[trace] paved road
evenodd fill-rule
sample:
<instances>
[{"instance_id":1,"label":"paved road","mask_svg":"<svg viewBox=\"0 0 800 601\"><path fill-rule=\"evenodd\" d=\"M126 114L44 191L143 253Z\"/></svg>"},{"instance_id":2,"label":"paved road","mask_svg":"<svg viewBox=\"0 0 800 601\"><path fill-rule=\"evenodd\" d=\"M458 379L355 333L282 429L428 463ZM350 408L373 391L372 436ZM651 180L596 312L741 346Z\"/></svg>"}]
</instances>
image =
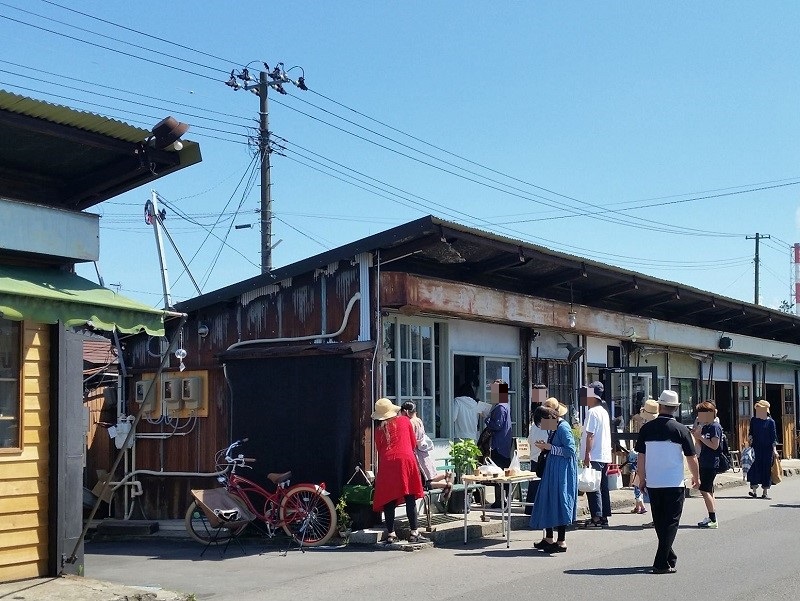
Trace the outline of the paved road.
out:
<instances>
[{"instance_id":1,"label":"paved road","mask_svg":"<svg viewBox=\"0 0 800 601\"><path fill-rule=\"evenodd\" d=\"M167 540L132 542L89 542L86 547L86 576L129 584L155 586L195 594L197 599L229 600L270 599L359 599L377 596L383 601L417 598L448 599L510 599L560 597L598 601L624 598L655 599L707 598L716 601L735 600L796 599L800 583L800 477L794 476L773 489L772 501L749 498L745 486L718 491L720 530L700 530L694 525L706 515L701 498L687 498L682 526L675 547L679 557L678 574L657 576L649 573L655 548L655 533L639 526L650 516L615 513L610 530L567 532L568 553L550 557L534 550L531 545L540 537L532 531L513 531L510 550L501 536L414 552L350 548L338 550L291 552L283 558L273 548L258 555L258 547L249 546L247 558L232 548L223 560L210 550L202 560L197 545Z\"/></svg>"}]
</instances>

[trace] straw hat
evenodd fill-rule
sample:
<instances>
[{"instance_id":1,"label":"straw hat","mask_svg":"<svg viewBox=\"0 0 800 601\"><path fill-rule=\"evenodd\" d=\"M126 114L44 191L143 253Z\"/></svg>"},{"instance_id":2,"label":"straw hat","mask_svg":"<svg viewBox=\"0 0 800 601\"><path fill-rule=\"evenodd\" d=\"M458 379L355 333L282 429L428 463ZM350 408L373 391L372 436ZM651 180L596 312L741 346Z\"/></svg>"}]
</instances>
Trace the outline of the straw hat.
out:
<instances>
[{"instance_id":1,"label":"straw hat","mask_svg":"<svg viewBox=\"0 0 800 601\"><path fill-rule=\"evenodd\" d=\"M769 410L770 408L770 403L763 399L762 399L755 403L754 408L759 409L765 409Z\"/></svg>"},{"instance_id":2,"label":"straw hat","mask_svg":"<svg viewBox=\"0 0 800 601\"><path fill-rule=\"evenodd\" d=\"M557 400L556 398L550 397L543 402L542 405L549 408L554 409L557 411L559 417L563 417L568 412L568 408Z\"/></svg>"},{"instance_id":3,"label":"straw hat","mask_svg":"<svg viewBox=\"0 0 800 601\"><path fill-rule=\"evenodd\" d=\"M670 390L664 390L659 397L658 402L661 405L672 407L676 407L680 406L679 396L677 392Z\"/></svg>"},{"instance_id":4,"label":"straw hat","mask_svg":"<svg viewBox=\"0 0 800 601\"><path fill-rule=\"evenodd\" d=\"M401 411L401 407L393 404L392 401L386 398L380 398L375 402L374 409L371 415L372 419L382 421L396 416Z\"/></svg>"},{"instance_id":5,"label":"straw hat","mask_svg":"<svg viewBox=\"0 0 800 601\"><path fill-rule=\"evenodd\" d=\"M654 417L654 416L658 415L659 409L659 404L657 400L651 399L647 399L641 409L641 413L650 415Z\"/></svg>"}]
</instances>

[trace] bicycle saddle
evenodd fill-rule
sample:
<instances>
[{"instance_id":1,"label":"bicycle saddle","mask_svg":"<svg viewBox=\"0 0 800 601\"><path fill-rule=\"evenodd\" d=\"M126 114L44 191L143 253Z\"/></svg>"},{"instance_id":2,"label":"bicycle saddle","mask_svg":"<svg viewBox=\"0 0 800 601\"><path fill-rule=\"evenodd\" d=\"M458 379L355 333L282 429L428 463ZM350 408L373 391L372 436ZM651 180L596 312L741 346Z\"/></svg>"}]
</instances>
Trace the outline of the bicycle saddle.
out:
<instances>
[{"instance_id":1,"label":"bicycle saddle","mask_svg":"<svg viewBox=\"0 0 800 601\"><path fill-rule=\"evenodd\" d=\"M290 479L292 475L291 471L283 473L271 473L267 474L267 478L272 482L277 485Z\"/></svg>"}]
</instances>

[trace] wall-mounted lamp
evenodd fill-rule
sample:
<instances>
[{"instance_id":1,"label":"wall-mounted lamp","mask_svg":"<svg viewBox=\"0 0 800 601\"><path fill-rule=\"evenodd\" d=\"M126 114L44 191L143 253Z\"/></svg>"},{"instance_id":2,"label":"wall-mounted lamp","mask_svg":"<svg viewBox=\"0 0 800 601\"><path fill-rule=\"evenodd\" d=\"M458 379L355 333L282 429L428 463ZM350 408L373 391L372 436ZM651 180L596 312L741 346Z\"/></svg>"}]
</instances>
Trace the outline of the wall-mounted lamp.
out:
<instances>
[{"instance_id":1,"label":"wall-mounted lamp","mask_svg":"<svg viewBox=\"0 0 800 601\"><path fill-rule=\"evenodd\" d=\"M152 136L147 141L159 150L172 150L179 151L184 147L180 139L186 132L190 125L177 121L174 117L170 116L161 121L152 128Z\"/></svg>"},{"instance_id":2,"label":"wall-mounted lamp","mask_svg":"<svg viewBox=\"0 0 800 601\"><path fill-rule=\"evenodd\" d=\"M203 324L200 324L198 327L198 335L202 338L204 338L208 335L209 331L209 327Z\"/></svg>"},{"instance_id":3,"label":"wall-mounted lamp","mask_svg":"<svg viewBox=\"0 0 800 601\"><path fill-rule=\"evenodd\" d=\"M636 332L635 327L631 327L626 329L623 333L624 337L629 339L631 343L635 343L638 337L637 333Z\"/></svg>"}]
</instances>

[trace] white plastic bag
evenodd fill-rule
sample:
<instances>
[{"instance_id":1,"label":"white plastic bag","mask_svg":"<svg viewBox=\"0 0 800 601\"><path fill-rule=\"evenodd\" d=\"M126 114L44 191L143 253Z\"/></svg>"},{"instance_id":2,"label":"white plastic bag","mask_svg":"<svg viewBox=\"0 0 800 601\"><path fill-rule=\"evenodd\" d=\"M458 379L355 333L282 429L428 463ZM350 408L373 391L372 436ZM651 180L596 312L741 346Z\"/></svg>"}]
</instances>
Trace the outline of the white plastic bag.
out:
<instances>
[{"instance_id":1,"label":"white plastic bag","mask_svg":"<svg viewBox=\"0 0 800 601\"><path fill-rule=\"evenodd\" d=\"M521 469L520 467L520 463L517 450L514 451L508 470L513 474L519 473Z\"/></svg>"},{"instance_id":2,"label":"white plastic bag","mask_svg":"<svg viewBox=\"0 0 800 601\"><path fill-rule=\"evenodd\" d=\"M600 488L601 472L589 466L587 466L580 471L578 477L578 490L584 492L597 492Z\"/></svg>"},{"instance_id":3,"label":"white plastic bag","mask_svg":"<svg viewBox=\"0 0 800 601\"><path fill-rule=\"evenodd\" d=\"M503 474L503 469L496 465L491 458L487 457L485 460L485 464L480 466L478 469L481 476L490 476L494 477L499 476Z\"/></svg>"}]
</instances>

